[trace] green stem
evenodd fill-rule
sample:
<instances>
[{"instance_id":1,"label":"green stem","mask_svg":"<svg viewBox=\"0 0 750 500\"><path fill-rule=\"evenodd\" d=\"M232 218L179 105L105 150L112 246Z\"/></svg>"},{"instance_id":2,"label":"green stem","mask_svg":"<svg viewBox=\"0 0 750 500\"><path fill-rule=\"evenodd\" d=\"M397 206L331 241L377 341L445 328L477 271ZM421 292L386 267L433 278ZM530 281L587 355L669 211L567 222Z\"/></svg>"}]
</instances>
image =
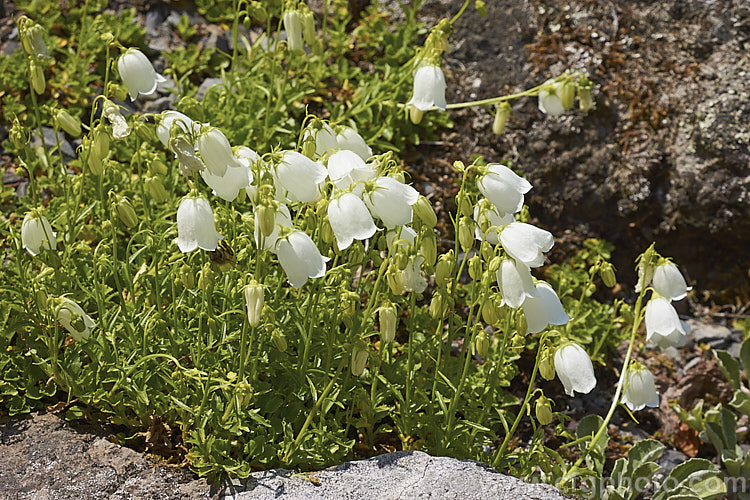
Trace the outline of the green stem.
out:
<instances>
[{"instance_id":1,"label":"green stem","mask_svg":"<svg viewBox=\"0 0 750 500\"><path fill-rule=\"evenodd\" d=\"M450 23L452 25L460 18L467 8L468 6L471 2L471 0L465 0L464 3L458 12L451 18Z\"/></svg>"},{"instance_id":2,"label":"green stem","mask_svg":"<svg viewBox=\"0 0 750 500\"><path fill-rule=\"evenodd\" d=\"M604 433L607 429L610 421L620 401L620 396L623 389L628 372L629 364L635 342L635 337L642 321L642 305L645 294L648 289L644 287L637 299L634 312L634 320L629 341L629 345L626 354L614 397L608 412L598 430L591 440L588 446L573 465L563 476L557 484L558 488L563 485L574 476L575 478L575 473Z\"/></svg>"}]
</instances>

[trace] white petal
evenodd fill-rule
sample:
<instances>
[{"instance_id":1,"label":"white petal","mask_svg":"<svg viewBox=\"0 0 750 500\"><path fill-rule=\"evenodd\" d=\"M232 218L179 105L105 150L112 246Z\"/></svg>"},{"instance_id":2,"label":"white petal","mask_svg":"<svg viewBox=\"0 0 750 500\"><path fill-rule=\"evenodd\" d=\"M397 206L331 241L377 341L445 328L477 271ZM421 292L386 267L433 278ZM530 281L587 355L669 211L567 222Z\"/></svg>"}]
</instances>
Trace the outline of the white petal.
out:
<instances>
[{"instance_id":1,"label":"white petal","mask_svg":"<svg viewBox=\"0 0 750 500\"><path fill-rule=\"evenodd\" d=\"M377 175L376 171L355 153L348 150L341 150L333 154L327 161L328 175L334 185L341 190L346 190L357 183L375 179Z\"/></svg>"},{"instance_id":2,"label":"white petal","mask_svg":"<svg viewBox=\"0 0 750 500\"><path fill-rule=\"evenodd\" d=\"M684 278L675 264L668 262L658 266L654 270L652 281L653 288L658 294L672 301L680 300L686 297L687 293L692 288L687 286Z\"/></svg>"},{"instance_id":3,"label":"white petal","mask_svg":"<svg viewBox=\"0 0 750 500\"><path fill-rule=\"evenodd\" d=\"M276 250L280 263L286 274L289 282L295 287L300 287L304 285L308 278L313 278L322 277L326 272L325 263L330 259L322 256L319 252L315 244L307 234L300 231L296 231L278 242Z\"/></svg>"},{"instance_id":4,"label":"white petal","mask_svg":"<svg viewBox=\"0 0 750 500\"><path fill-rule=\"evenodd\" d=\"M365 196L365 203L373 215L381 219L387 228L392 228L397 226L409 224L412 221L413 213L411 206L415 204L420 194L412 187L404 184L393 178L389 177L378 177L376 180L376 188L367 196Z\"/></svg>"},{"instance_id":5,"label":"white petal","mask_svg":"<svg viewBox=\"0 0 750 500\"><path fill-rule=\"evenodd\" d=\"M182 252L186 253L199 248L210 251L215 251L221 236L216 230L213 214L208 201L204 198L184 198L178 207L177 216L178 237L175 241Z\"/></svg>"},{"instance_id":6,"label":"white petal","mask_svg":"<svg viewBox=\"0 0 750 500\"><path fill-rule=\"evenodd\" d=\"M445 110L447 105L445 97L446 83L442 69L438 66L422 66L416 70L414 77L413 95L408 104L412 105L422 111L426 111L434 106Z\"/></svg>"},{"instance_id":7,"label":"white petal","mask_svg":"<svg viewBox=\"0 0 750 500\"><path fill-rule=\"evenodd\" d=\"M555 370L557 374L564 386L566 394L570 396L575 396L574 392L584 393L588 393L596 386L596 380L590 358L584 350L577 344L567 344L556 351L554 357Z\"/></svg>"},{"instance_id":8,"label":"white petal","mask_svg":"<svg viewBox=\"0 0 750 500\"><path fill-rule=\"evenodd\" d=\"M492 203L485 201L483 204L481 200L474 208L473 218L476 224L475 229L475 238L481 241L485 239L492 245L497 245L499 241L498 229L515 221L513 214L509 213L503 214L498 211ZM487 217L490 228L485 234L482 230L482 217Z\"/></svg>"},{"instance_id":9,"label":"white petal","mask_svg":"<svg viewBox=\"0 0 750 500\"><path fill-rule=\"evenodd\" d=\"M534 290L533 296L525 299L522 305L527 322L529 333L539 333L549 325L560 325L565 324L571 319L565 312L557 295L550 285L544 282L538 282Z\"/></svg>"},{"instance_id":10,"label":"white petal","mask_svg":"<svg viewBox=\"0 0 750 500\"><path fill-rule=\"evenodd\" d=\"M503 247L509 255L531 267L540 267L544 262L544 257L543 252L549 251L553 245L553 238L551 233L529 224L517 222L513 222L504 228L500 234L500 240Z\"/></svg>"},{"instance_id":11,"label":"white petal","mask_svg":"<svg viewBox=\"0 0 750 500\"><path fill-rule=\"evenodd\" d=\"M328 219L335 236L339 250L343 250L349 247L354 239L359 240L364 240L373 236L377 230L372 218L364 203L355 195L351 193L347 193L332 201L328 207Z\"/></svg>"},{"instance_id":12,"label":"white petal","mask_svg":"<svg viewBox=\"0 0 750 500\"><path fill-rule=\"evenodd\" d=\"M361 159L365 161L372 156L372 149L368 146L364 140L354 129L347 127L342 130L341 133L336 136L337 141L340 148L351 151L357 154Z\"/></svg>"},{"instance_id":13,"label":"white petal","mask_svg":"<svg viewBox=\"0 0 750 500\"><path fill-rule=\"evenodd\" d=\"M504 259L496 274L497 283L502 295L504 304L512 308L519 308L527 298L534 296L535 289L532 277L528 267L511 259ZM528 322L529 313L527 310L526 314ZM542 329L548 325L545 324Z\"/></svg>"},{"instance_id":14,"label":"white petal","mask_svg":"<svg viewBox=\"0 0 750 500\"><path fill-rule=\"evenodd\" d=\"M313 161L298 152L292 151L285 151L282 160L275 171L279 182L283 188L287 190L297 201L306 202L314 201L319 195L320 184L324 181L327 176L327 170L322 164Z\"/></svg>"},{"instance_id":15,"label":"white petal","mask_svg":"<svg viewBox=\"0 0 750 500\"><path fill-rule=\"evenodd\" d=\"M268 250L275 251L275 249L281 229L285 227L290 228L293 226L289 210L286 205L280 204L274 215L274 228L271 234L263 240L263 249ZM255 216L255 222L254 235L257 247L261 247L260 238L261 240L259 213L257 210Z\"/></svg>"}]
</instances>

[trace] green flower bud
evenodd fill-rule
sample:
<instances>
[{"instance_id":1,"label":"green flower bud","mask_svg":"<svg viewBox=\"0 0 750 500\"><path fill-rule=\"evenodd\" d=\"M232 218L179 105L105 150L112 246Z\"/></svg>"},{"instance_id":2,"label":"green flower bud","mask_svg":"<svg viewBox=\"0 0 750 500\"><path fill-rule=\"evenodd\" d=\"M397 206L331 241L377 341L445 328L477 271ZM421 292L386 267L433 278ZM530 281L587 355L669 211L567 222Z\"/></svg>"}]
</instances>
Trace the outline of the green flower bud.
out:
<instances>
[{"instance_id":1,"label":"green flower bud","mask_svg":"<svg viewBox=\"0 0 750 500\"><path fill-rule=\"evenodd\" d=\"M130 229L138 225L138 218L134 208L129 199L122 197L117 200L115 206L118 217L125 226Z\"/></svg>"},{"instance_id":2,"label":"green flower bud","mask_svg":"<svg viewBox=\"0 0 750 500\"><path fill-rule=\"evenodd\" d=\"M391 342L395 339L395 335L398 322L397 309L390 301L386 301L378 310L379 321L380 337L382 343Z\"/></svg>"},{"instance_id":3,"label":"green flower bud","mask_svg":"<svg viewBox=\"0 0 750 500\"><path fill-rule=\"evenodd\" d=\"M593 98L592 93L593 83L589 79L584 77L580 79L578 83L578 87L579 107L581 111L587 112L592 110L596 108Z\"/></svg>"},{"instance_id":4,"label":"green flower bud","mask_svg":"<svg viewBox=\"0 0 750 500\"><path fill-rule=\"evenodd\" d=\"M435 276L436 282L438 286L445 286L453 276L455 264L456 264L453 250L451 249L447 253L440 256L436 265Z\"/></svg>"},{"instance_id":5,"label":"green flower bud","mask_svg":"<svg viewBox=\"0 0 750 500\"><path fill-rule=\"evenodd\" d=\"M421 122L423 118L424 112L413 105L409 105L408 108L410 121L416 125Z\"/></svg>"},{"instance_id":6,"label":"green flower bud","mask_svg":"<svg viewBox=\"0 0 750 500\"><path fill-rule=\"evenodd\" d=\"M491 261L495 255L495 251L493 246L487 241L482 241L480 245L480 253L485 261Z\"/></svg>"},{"instance_id":7,"label":"green flower bud","mask_svg":"<svg viewBox=\"0 0 750 500\"><path fill-rule=\"evenodd\" d=\"M549 425L553 420L553 414L551 408L551 400L542 395L540 395L535 404L535 415L538 422L542 425Z\"/></svg>"},{"instance_id":8,"label":"green flower bud","mask_svg":"<svg viewBox=\"0 0 750 500\"><path fill-rule=\"evenodd\" d=\"M47 308L48 297L45 291L41 289L38 289L35 294L35 300L37 304L38 307L43 310Z\"/></svg>"},{"instance_id":9,"label":"green flower bud","mask_svg":"<svg viewBox=\"0 0 750 500\"><path fill-rule=\"evenodd\" d=\"M472 279L477 280L481 278L482 270L481 262L481 258L477 255L476 255L469 259L468 271L469 275Z\"/></svg>"},{"instance_id":10,"label":"green flower bud","mask_svg":"<svg viewBox=\"0 0 750 500\"><path fill-rule=\"evenodd\" d=\"M260 323L261 315L264 304L264 295L263 286L252 280L244 289L244 293L246 304L249 324L254 327Z\"/></svg>"},{"instance_id":11,"label":"green flower bud","mask_svg":"<svg viewBox=\"0 0 750 500\"><path fill-rule=\"evenodd\" d=\"M476 334L473 349L474 353L484 358L487 354L490 346L490 341L487 333L483 328Z\"/></svg>"},{"instance_id":12,"label":"green flower bud","mask_svg":"<svg viewBox=\"0 0 750 500\"><path fill-rule=\"evenodd\" d=\"M516 330L519 335L525 335L528 331L528 326L527 321L523 312L519 311L516 317Z\"/></svg>"},{"instance_id":13,"label":"green flower bud","mask_svg":"<svg viewBox=\"0 0 750 500\"><path fill-rule=\"evenodd\" d=\"M604 262L600 268L600 275L605 286L610 288L614 287L617 283L614 268L612 264L608 262Z\"/></svg>"},{"instance_id":14,"label":"green flower bud","mask_svg":"<svg viewBox=\"0 0 750 500\"><path fill-rule=\"evenodd\" d=\"M155 176L149 176L144 179L146 189L149 194L155 202L160 204L165 202L167 198L167 193L165 188L163 184L159 178Z\"/></svg>"},{"instance_id":15,"label":"green flower bud","mask_svg":"<svg viewBox=\"0 0 750 500\"><path fill-rule=\"evenodd\" d=\"M550 350L548 346L545 346L540 356L539 369L541 376L546 380L550 380L554 379L555 375L554 358L554 353Z\"/></svg>"},{"instance_id":16,"label":"green flower bud","mask_svg":"<svg viewBox=\"0 0 750 500\"><path fill-rule=\"evenodd\" d=\"M564 109L567 110L572 109L574 104L576 89L577 85L571 81L566 81L562 86L559 92L559 95Z\"/></svg>"},{"instance_id":17,"label":"green flower bud","mask_svg":"<svg viewBox=\"0 0 750 500\"><path fill-rule=\"evenodd\" d=\"M497 323L499 319L495 305L493 300L486 300L483 305L481 312L483 320L489 325L493 325Z\"/></svg>"},{"instance_id":18,"label":"green flower bud","mask_svg":"<svg viewBox=\"0 0 750 500\"><path fill-rule=\"evenodd\" d=\"M35 59L31 59L29 63L30 78L32 87L35 92L39 95L43 94L46 89L46 83L43 69L39 63Z\"/></svg>"},{"instance_id":19,"label":"green flower bud","mask_svg":"<svg viewBox=\"0 0 750 500\"><path fill-rule=\"evenodd\" d=\"M101 157L96 154L92 144L84 139L84 148L88 148L88 158L87 163L91 174L97 177L103 175L104 165Z\"/></svg>"},{"instance_id":20,"label":"green flower bud","mask_svg":"<svg viewBox=\"0 0 750 500\"><path fill-rule=\"evenodd\" d=\"M356 292L350 291L344 291L340 297L340 305L342 312L342 318L347 327L351 328L353 324L353 321L356 316L358 307L361 301L360 297Z\"/></svg>"},{"instance_id":21,"label":"green flower bud","mask_svg":"<svg viewBox=\"0 0 750 500\"><path fill-rule=\"evenodd\" d=\"M437 249L435 233L430 229L429 231L424 232L420 244L422 256L424 257L424 262L426 265L431 267L435 265L437 258Z\"/></svg>"},{"instance_id":22,"label":"green flower bud","mask_svg":"<svg viewBox=\"0 0 750 500\"><path fill-rule=\"evenodd\" d=\"M416 203L412 206L414 213L423 224L429 228L434 228L437 223L437 217L429 200L423 196L420 195Z\"/></svg>"},{"instance_id":23,"label":"green flower bud","mask_svg":"<svg viewBox=\"0 0 750 500\"><path fill-rule=\"evenodd\" d=\"M466 196L462 196L459 205L459 211L464 217L471 218L473 217L473 208L471 203Z\"/></svg>"},{"instance_id":24,"label":"green flower bud","mask_svg":"<svg viewBox=\"0 0 750 500\"><path fill-rule=\"evenodd\" d=\"M149 143L154 142L156 138L153 126L141 121L136 121L133 125L134 130L137 136L143 141Z\"/></svg>"},{"instance_id":25,"label":"green flower bud","mask_svg":"<svg viewBox=\"0 0 750 500\"><path fill-rule=\"evenodd\" d=\"M276 328L275 328L271 336L271 341L274 347L281 352L285 352L287 349L287 341L286 337L283 332Z\"/></svg>"},{"instance_id":26,"label":"green flower bud","mask_svg":"<svg viewBox=\"0 0 750 500\"><path fill-rule=\"evenodd\" d=\"M198 287L202 290L207 294L211 294L213 288L213 284L215 279L215 275L211 268L210 264L206 264L200 272L198 282Z\"/></svg>"},{"instance_id":27,"label":"green flower bud","mask_svg":"<svg viewBox=\"0 0 750 500\"><path fill-rule=\"evenodd\" d=\"M512 110L510 105L506 100L497 106L492 128L493 133L498 136L503 134L506 126L507 121Z\"/></svg>"},{"instance_id":28,"label":"green flower bud","mask_svg":"<svg viewBox=\"0 0 750 500\"><path fill-rule=\"evenodd\" d=\"M453 306L451 296L441 290L437 290L432 297L429 308L429 312L432 318L439 320L447 314L448 308Z\"/></svg>"},{"instance_id":29,"label":"green flower bud","mask_svg":"<svg viewBox=\"0 0 750 500\"><path fill-rule=\"evenodd\" d=\"M321 230L321 237L324 242L330 245L334 242L335 237L331 226L327 218L323 220Z\"/></svg>"},{"instance_id":30,"label":"green flower bud","mask_svg":"<svg viewBox=\"0 0 750 500\"><path fill-rule=\"evenodd\" d=\"M30 56L38 58L49 58L49 52L43 37L43 28L24 16L19 19L19 35L24 51Z\"/></svg>"},{"instance_id":31,"label":"green flower bud","mask_svg":"<svg viewBox=\"0 0 750 500\"><path fill-rule=\"evenodd\" d=\"M312 12L305 5L301 13L302 33L304 40L310 48L315 48L319 41L316 34L316 30L314 16Z\"/></svg>"},{"instance_id":32,"label":"green flower bud","mask_svg":"<svg viewBox=\"0 0 750 500\"><path fill-rule=\"evenodd\" d=\"M391 291L395 295L401 295L404 291L401 277L401 273L393 263L389 265L389 266L386 272L386 280Z\"/></svg>"},{"instance_id":33,"label":"green flower bud","mask_svg":"<svg viewBox=\"0 0 750 500\"><path fill-rule=\"evenodd\" d=\"M503 259L499 256L495 256L490 260L488 268L488 272L495 274L500 268Z\"/></svg>"},{"instance_id":34,"label":"green flower bud","mask_svg":"<svg viewBox=\"0 0 750 500\"><path fill-rule=\"evenodd\" d=\"M191 267L184 263L182 267L181 265L179 276L180 276L180 280L184 287L188 289L193 289L195 286L195 276Z\"/></svg>"},{"instance_id":35,"label":"green flower bud","mask_svg":"<svg viewBox=\"0 0 750 500\"><path fill-rule=\"evenodd\" d=\"M23 127L18 119L14 118L12 127L9 134L11 142L16 149L22 149L28 144L30 139L30 135L27 130Z\"/></svg>"},{"instance_id":36,"label":"green flower bud","mask_svg":"<svg viewBox=\"0 0 750 500\"><path fill-rule=\"evenodd\" d=\"M149 171L154 175L158 175L163 176L167 175L168 171L166 165L160 159L156 158L156 159L152 160L149 166Z\"/></svg>"},{"instance_id":37,"label":"green flower bud","mask_svg":"<svg viewBox=\"0 0 750 500\"><path fill-rule=\"evenodd\" d=\"M466 216L462 216L459 222L459 241L461 248L464 252L468 252L473 246L474 240L474 225L471 219Z\"/></svg>"},{"instance_id":38,"label":"green flower bud","mask_svg":"<svg viewBox=\"0 0 750 500\"><path fill-rule=\"evenodd\" d=\"M80 136L82 132L81 128L81 124L79 120L71 115L68 111L61 109L56 112L55 119L58 127L62 128L68 134L76 138Z\"/></svg>"},{"instance_id":39,"label":"green flower bud","mask_svg":"<svg viewBox=\"0 0 750 500\"><path fill-rule=\"evenodd\" d=\"M259 220L260 230L264 237L267 237L271 235L274 229L275 223L275 210L273 206L266 204L262 204L256 208L259 212Z\"/></svg>"},{"instance_id":40,"label":"green flower bud","mask_svg":"<svg viewBox=\"0 0 750 500\"><path fill-rule=\"evenodd\" d=\"M369 357L369 352L366 344L361 341L357 341L352 348L351 367L351 372L353 376L358 377L363 373Z\"/></svg>"}]
</instances>

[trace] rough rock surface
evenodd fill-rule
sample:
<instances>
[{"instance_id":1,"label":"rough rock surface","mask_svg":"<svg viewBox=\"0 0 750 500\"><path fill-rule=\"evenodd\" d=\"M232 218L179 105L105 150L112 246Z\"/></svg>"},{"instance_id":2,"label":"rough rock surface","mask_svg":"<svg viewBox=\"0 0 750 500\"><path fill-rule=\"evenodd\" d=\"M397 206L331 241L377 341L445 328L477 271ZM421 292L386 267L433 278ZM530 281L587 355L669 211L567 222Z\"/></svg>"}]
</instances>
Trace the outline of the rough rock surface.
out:
<instances>
[{"instance_id":1,"label":"rough rock surface","mask_svg":"<svg viewBox=\"0 0 750 500\"><path fill-rule=\"evenodd\" d=\"M488 98L533 87L566 71L584 71L596 84L596 111L553 117L538 112L534 98L517 100L504 136L491 135L492 110L472 108L452 113L456 126L443 134L441 140L423 145L412 163L418 173L421 163L442 163L448 171L453 160L469 161L468 153L482 154L489 162L508 158L535 186L527 198L536 217L560 239L568 229L573 237L600 236L614 243L622 282L631 282L634 257L655 240L659 251L674 258L699 290L726 290L725 300L750 290L748 239L750 234L750 68L750 4L742 0L712 1L694 0L634 1L630 0L557 2L549 0L487 0L487 19L469 9L456 25L454 43L445 56L449 103ZM458 4L449 0L427 2L420 12L428 22L455 13Z\"/></svg>"},{"instance_id":2,"label":"rough rock surface","mask_svg":"<svg viewBox=\"0 0 750 500\"><path fill-rule=\"evenodd\" d=\"M96 427L74 428L55 415L45 414L22 420L15 419L0 424L0 498L17 499L184 499L218 498L235 499L291 498L322 499L369 498L373 499L428 498L566 499L552 486L525 483L515 478L498 474L487 466L478 462L431 456L420 452L407 451L378 456L367 460L350 462L316 473L296 474L292 471L278 469L255 473L247 481L217 486L212 486L183 469L156 465L139 453L107 441L105 429Z\"/></svg>"}]
</instances>

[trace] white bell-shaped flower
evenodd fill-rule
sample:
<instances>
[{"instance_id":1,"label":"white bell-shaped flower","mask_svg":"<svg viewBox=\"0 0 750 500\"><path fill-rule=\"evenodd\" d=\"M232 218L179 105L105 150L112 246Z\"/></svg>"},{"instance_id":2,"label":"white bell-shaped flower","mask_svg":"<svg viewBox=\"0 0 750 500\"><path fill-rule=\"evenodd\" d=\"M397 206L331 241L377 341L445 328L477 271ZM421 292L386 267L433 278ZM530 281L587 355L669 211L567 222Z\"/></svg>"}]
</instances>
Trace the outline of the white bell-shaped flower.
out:
<instances>
[{"instance_id":1,"label":"white bell-shaped flower","mask_svg":"<svg viewBox=\"0 0 750 500\"><path fill-rule=\"evenodd\" d=\"M301 231L295 231L284 238L279 239L276 249L279 261L287 276L289 283L293 286L298 288L304 285L307 280L324 276L326 269L325 263L331 259L322 256L312 239L305 233Z\"/></svg>"},{"instance_id":2,"label":"white bell-shaped flower","mask_svg":"<svg viewBox=\"0 0 750 500\"><path fill-rule=\"evenodd\" d=\"M637 411L647 407L658 407L660 402L658 393L655 387L655 382L652 373L646 368L639 364L636 368L631 366L628 376L621 402L627 406L631 411Z\"/></svg>"},{"instance_id":3,"label":"white bell-shaped flower","mask_svg":"<svg viewBox=\"0 0 750 500\"><path fill-rule=\"evenodd\" d=\"M381 219L386 228L390 228L411 223L413 215L412 207L418 200L419 194L413 187L406 185L391 177L382 176L375 179L375 187L371 192L364 194L364 201L372 215Z\"/></svg>"},{"instance_id":4,"label":"white bell-shaped flower","mask_svg":"<svg viewBox=\"0 0 750 500\"><path fill-rule=\"evenodd\" d=\"M57 245L56 234L53 230L48 220L43 216L32 210L26 214L22 223L21 230L21 238L23 247L30 255L35 256L40 252L42 248L55 250Z\"/></svg>"},{"instance_id":5,"label":"white bell-shaped flower","mask_svg":"<svg viewBox=\"0 0 750 500\"><path fill-rule=\"evenodd\" d=\"M364 240L373 236L377 230L370 213L362 200L352 193L346 193L330 202L328 206L328 219L336 239L337 245L339 250L343 250L349 247L354 240Z\"/></svg>"},{"instance_id":6,"label":"white bell-shaped flower","mask_svg":"<svg viewBox=\"0 0 750 500\"><path fill-rule=\"evenodd\" d=\"M321 163L313 161L301 154L295 151L285 151L283 155L283 159L276 169L276 177L279 183L288 193L288 195L292 201L309 202L313 201L319 196L320 186L325 180L328 174L327 170Z\"/></svg>"},{"instance_id":7,"label":"white bell-shaped flower","mask_svg":"<svg viewBox=\"0 0 750 500\"><path fill-rule=\"evenodd\" d=\"M282 228L291 228L293 225L290 213L286 205L280 203L274 215L274 228L270 235L264 238L262 242L262 248L265 250L275 251L280 232ZM254 234L256 245L261 248L261 235L260 228L261 224L260 217L260 212L256 210L255 215Z\"/></svg>"},{"instance_id":8,"label":"white bell-shaped flower","mask_svg":"<svg viewBox=\"0 0 750 500\"><path fill-rule=\"evenodd\" d=\"M332 128L326 123L322 123L322 127L316 130L312 128L306 129L303 135L303 142L305 142L313 133L316 147L315 153L317 157L320 157L327 153L331 153L341 148L336 135Z\"/></svg>"},{"instance_id":9,"label":"white bell-shaped flower","mask_svg":"<svg viewBox=\"0 0 750 500\"><path fill-rule=\"evenodd\" d=\"M257 326L260 322L262 311L264 304L264 293L263 286L254 281L243 289L247 308L248 321L251 326Z\"/></svg>"},{"instance_id":10,"label":"white bell-shaped flower","mask_svg":"<svg viewBox=\"0 0 750 500\"><path fill-rule=\"evenodd\" d=\"M499 238L502 245L506 252L517 261L522 262L530 267L540 267L544 262L544 253L550 250L554 243L553 237L551 233L526 223L514 222L505 227L501 232Z\"/></svg>"},{"instance_id":11,"label":"white bell-shaped flower","mask_svg":"<svg viewBox=\"0 0 750 500\"><path fill-rule=\"evenodd\" d=\"M206 166L212 175L222 177L226 172L227 168L238 168L242 166L238 160L234 155L230 144L225 135L218 128L210 127L200 133L197 139L196 145Z\"/></svg>"},{"instance_id":12,"label":"white bell-shaped flower","mask_svg":"<svg viewBox=\"0 0 750 500\"><path fill-rule=\"evenodd\" d=\"M666 348L671 346L680 347L684 345L686 341L686 336L689 331L689 326L680 320L675 309L667 298L657 296L652 298L648 303L645 310L646 340L662 348Z\"/></svg>"},{"instance_id":13,"label":"white bell-shaped flower","mask_svg":"<svg viewBox=\"0 0 750 500\"><path fill-rule=\"evenodd\" d=\"M574 396L576 392L585 394L590 392L596 385L596 378L593 369L592 363L587 353L578 344L572 343L568 343L555 351L554 360L555 370L561 382L563 383L566 394L570 396Z\"/></svg>"},{"instance_id":14,"label":"white bell-shaped flower","mask_svg":"<svg viewBox=\"0 0 750 500\"><path fill-rule=\"evenodd\" d=\"M86 314L80 306L72 300L65 297L60 297L60 303L56 311L57 320L61 323L74 339L78 341L88 337L90 330L95 324L92 318Z\"/></svg>"},{"instance_id":15,"label":"white bell-shaped flower","mask_svg":"<svg viewBox=\"0 0 750 500\"><path fill-rule=\"evenodd\" d=\"M373 167L365 163L355 152L347 150L340 150L329 157L327 164L328 172L328 176L336 188L340 190L352 190L353 194L360 195L364 190L363 182L372 180L377 177L377 173Z\"/></svg>"},{"instance_id":16,"label":"white bell-shaped flower","mask_svg":"<svg viewBox=\"0 0 750 500\"><path fill-rule=\"evenodd\" d=\"M676 265L666 260L665 262L655 267L652 281L652 285L656 293L672 301L676 301L685 298L687 294L692 288L687 286L686 282Z\"/></svg>"},{"instance_id":17,"label":"white bell-shaped flower","mask_svg":"<svg viewBox=\"0 0 750 500\"><path fill-rule=\"evenodd\" d=\"M524 200L524 195L533 187L527 180L519 176L509 168L500 164L491 164L487 166L487 172L478 179L477 186L481 193L496 207L498 212L502 214L511 214L520 211L523 206Z\"/></svg>"},{"instance_id":18,"label":"white bell-shaped flower","mask_svg":"<svg viewBox=\"0 0 750 500\"><path fill-rule=\"evenodd\" d=\"M485 240L493 245L497 245L499 241L498 229L515 221L513 214L509 213L504 214L498 211L495 206L487 200L481 200L474 208L473 213L473 217L476 223L475 228L475 238L481 241Z\"/></svg>"},{"instance_id":19,"label":"white bell-shaped flower","mask_svg":"<svg viewBox=\"0 0 750 500\"><path fill-rule=\"evenodd\" d=\"M445 79L442 69L438 66L434 65L426 65L418 68L414 75L413 94L411 99L407 104L414 106L421 111L430 110L433 106L445 110L447 105L445 95L447 85Z\"/></svg>"},{"instance_id":20,"label":"white bell-shaped flower","mask_svg":"<svg viewBox=\"0 0 750 500\"><path fill-rule=\"evenodd\" d=\"M553 288L546 282L541 281L536 284L532 297L526 297L522 305L528 328L528 333L538 333L545 329L548 325L564 325L571 319L564 310L559 298Z\"/></svg>"},{"instance_id":21,"label":"white bell-shaped flower","mask_svg":"<svg viewBox=\"0 0 750 500\"><path fill-rule=\"evenodd\" d=\"M366 143L362 137L352 128L346 126L336 137L338 145L341 149L351 151L357 154L364 161L365 161L372 156L372 150Z\"/></svg>"},{"instance_id":22,"label":"white bell-shaped flower","mask_svg":"<svg viewBox=\"0 0 750 500\"><path fill-rule=\"evenodd\" d=\"M402 272L401 270L401 280L402 288L407 292L423 293L427 286L427 283L421 271L421 265L424 259L420 256L416 256L409 259L406 266Z\"/></svg>"},{"instance_id":23,"label":"white bell-shaped flower","mask_svg":"<svg viewBox=\"0 0 750 500\"><path fill-rule=\"evenodd\" d=\"M208 201L204 198L185 197L181 201L177 211L177 224L178 236L175 240L181 252L186 253L198 248L209 251L215 251L222 236L216 231L214 217Z\"/></svg>"},{"instance_id":24,"label":"white bell-shaped flower","mask_svg":"<svg viewBox=\"0 0 750 500\"><path fill-rule=\"evenodd\" d=\"M557 116L563 114L565 111L560 94L562 87L562 82L553 83L549 81L549 85L541 89L538 96L538 107L541 112L553 116Z\"/></svg>"},{"instance_id":25,"label":"white bell-shaped flower","mask_svg":"<svg viewBox=\"0 0 750 500\"><path fill-rule=\"evenodd\" d=\"M236 157L240 167L227 167L225 173L221 176L215 175L208 169L201 170L201 175L205 182L212 188L215 195L227 201L231 201L235 200L241 189L245 188L253 181L253 175L249 165L259 157L252 149L243 146L239 148Z\"/></svg>"},{"instance_id":26,"label":"white bell-shaped flower","mask_svg":"<svg viewBox=\"0 0 750 500\"><path fill-rule=\"evenodd\" d=\"M291 51L303 51L304 49L302 34L302 25L300 13L298 10L289 10L284 13L282 18L288 46Z\"/></svg>"},{"instance_id":27,"label":"white bell-shaped flower","mask_svg":"<svg viewBox=\"0 0 750 500\"><path fill-rule=\"evenodd\" d=\"M504 259L496 273L497 283L503 298L503 304L507 305L512 308L518 308L522 306L527 298L534 297L535 292L535 288L529 267L522 263L518 263L512 259ZM542 329L547 326L545 324Z\"/></svg>"},{"instance_id":28,"label":"white bell-shaped flower","mask_svg":"<svg viewBox=\"0 0 750 500\"><path fill-rule=\"evenodd\" d=\"M121 139L125 138L129 135L131 130L125 119L121 113L120 107L106 99L103 108L102 115L109 121L112 126L112 134L115 139Z\"/></svg>"},{"instance_id":29,"label":"white bell-shaped flower","mask_svg":"<svg viewBox=\"0 0 750 500\"><path fill-rule=\"evenodd\" d=\"M156 128L156 135L165 147L169 147L170 137L170 131L173 124L177 124L185 133L190 133L196 135L200 132L201 125L182 113L172 110L168 110L161 114L161 118ZM203 124L204 126L208 126L208 124Z\"/></svg>"},{"instance_id":30,"label":"white bell-shaped flower","mask_svg":"<svg viewBox=\"0 0 750 500\"><path fill-rule=\"evenodd\" d=\"M166 81L166 79L155 71L150 61L140 50L131 48L126 51L118 60L118 70L123 81L128 90L131 101L134 101L139 94L149 95L155 92L158 84Z\"/></svg>"}]
</instances>

